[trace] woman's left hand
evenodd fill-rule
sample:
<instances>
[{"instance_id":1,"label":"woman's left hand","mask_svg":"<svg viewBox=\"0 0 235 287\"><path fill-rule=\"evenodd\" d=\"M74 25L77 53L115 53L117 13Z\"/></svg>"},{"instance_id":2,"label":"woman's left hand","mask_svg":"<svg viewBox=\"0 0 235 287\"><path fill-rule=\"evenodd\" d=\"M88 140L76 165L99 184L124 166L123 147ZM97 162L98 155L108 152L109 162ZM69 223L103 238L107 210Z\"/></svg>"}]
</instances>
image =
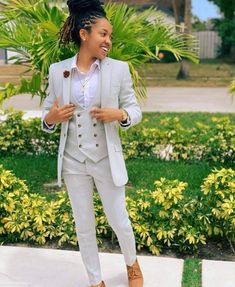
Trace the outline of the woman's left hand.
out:
<instances>
[{"instance_id":1,"label":"woman's left hand","mask_svg":"<svg viewBox=\"0 0 235 287\"><path fill-rule=\"evenodd\" d=\"M96 118L98 121L107 122L111 122L115 120L121 121L120 120L122 119L122 111L121 109L111 108L103 108L93 107L90 112L92 117L92 118Z\"/></svg>"}]
</instances>

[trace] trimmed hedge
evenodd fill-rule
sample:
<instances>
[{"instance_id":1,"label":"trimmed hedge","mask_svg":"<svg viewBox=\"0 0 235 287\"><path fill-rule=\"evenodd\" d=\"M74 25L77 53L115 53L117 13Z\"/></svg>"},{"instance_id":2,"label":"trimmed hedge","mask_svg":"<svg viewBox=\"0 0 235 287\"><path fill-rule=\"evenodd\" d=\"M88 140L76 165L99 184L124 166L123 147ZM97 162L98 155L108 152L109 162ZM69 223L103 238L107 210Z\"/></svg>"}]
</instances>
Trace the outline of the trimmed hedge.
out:
<instances>
[{"instance_id":1,"label":"trimmed hedge","mask_svg":"<svg viewBox=\"0 0 235 287\"><path fill-rule=\"evenodd\" d=\"M180 122L178 117L167 117L160 122L159 127L153 128L147 128L144 126L146 119L134 128L127 131L120 131L125 159L136 158L143 158L155 156L165 160L182 160L187 161L204 160L210 162L219 162L228 167L235 165L235 126L227 117L217 118L212 116L212 127L199 122L192 128L184 128ZM6 121L0 123L0 156L11 154L23 153L32 154L47 154L56 155L58 151L60 128L60 124L54 133L49 134L41 130L41 118L36 118L25 120L22 119L23 112L17 112L9 113Z\"/></svg>"}]
</instances>

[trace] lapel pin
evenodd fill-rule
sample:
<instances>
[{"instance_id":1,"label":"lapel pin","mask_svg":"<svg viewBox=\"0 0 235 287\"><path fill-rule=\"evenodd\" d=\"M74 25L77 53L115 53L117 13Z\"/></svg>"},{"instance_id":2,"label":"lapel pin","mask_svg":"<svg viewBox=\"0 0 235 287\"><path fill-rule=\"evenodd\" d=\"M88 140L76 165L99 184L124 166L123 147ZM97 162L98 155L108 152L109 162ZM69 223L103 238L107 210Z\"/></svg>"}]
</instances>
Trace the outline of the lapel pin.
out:
<instances>
[{"instance_id":1,"label":"lapel pin","mask_svg":"<svg viewBox=\"0 0 235 287\"><path fill-rule=\"evenodd\" d=\"M70 73L68 70L64 70L63 75L65 78L69 77Z\"/></svg>"}]
</instances>

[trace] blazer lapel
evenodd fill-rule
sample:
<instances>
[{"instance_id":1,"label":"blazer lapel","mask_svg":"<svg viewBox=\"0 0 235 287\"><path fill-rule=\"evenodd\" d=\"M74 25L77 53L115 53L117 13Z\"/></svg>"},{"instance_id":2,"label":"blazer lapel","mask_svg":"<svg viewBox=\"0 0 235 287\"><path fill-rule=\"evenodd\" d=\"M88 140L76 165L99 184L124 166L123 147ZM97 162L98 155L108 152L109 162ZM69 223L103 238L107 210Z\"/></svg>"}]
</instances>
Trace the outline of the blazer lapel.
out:
<instances>
[{"instance_id":1,"label":"blazer lapel","mask_svg":"<svg viewBox=\"0 0 235 287\"><path fill-rule=\"evenodd\" d=\"M100 77L101 85L101 90L100 88L101 94L101 98L100 96L101 102L101 108L107 106L107 99L110 93L111 83L111 78L112 76L110 67L110 63L109 58L105 57L101 62L101 79Z\"/></svg>"},{"instance_id":2,"label":"blazer lapel","mask_svg":"<svg viewBox=\"0 0 235 287\"><path fill-rule=\"evenodd\" d=\"M107 57L102 60L101 59L100 79L100 87L99 92L101 93L100 97L101 101L101 107L105 107L106 105L106 98L107 100L109 93L110 95L111 81L111 76L110 62L108 58ZM68 78L63 77L63 98L64 102L63 105L68 104L69 104L70 100L71 84L71 74ZM69 59L70 61L64 66L64 70L63 71L67 69L71 72L71 65L73 60L76 55Z\"/></svg>"},{"instance_id":3,"label":"blazer lapel","mask_svg":"<svg viewBox=\"0 0 235 287\"><path fill-rule=\"evenodd\" d=\"M71 67L73 59L76 57L76 53L73 57L71 57L64 67L64 70L62 71L66 70L70 71L70 76L66 78L64 76L63 79L63 95L64 101L63 105L68 104L69 104L70 100L70 95L71 79Z\"/></svg>"}]
</instances>

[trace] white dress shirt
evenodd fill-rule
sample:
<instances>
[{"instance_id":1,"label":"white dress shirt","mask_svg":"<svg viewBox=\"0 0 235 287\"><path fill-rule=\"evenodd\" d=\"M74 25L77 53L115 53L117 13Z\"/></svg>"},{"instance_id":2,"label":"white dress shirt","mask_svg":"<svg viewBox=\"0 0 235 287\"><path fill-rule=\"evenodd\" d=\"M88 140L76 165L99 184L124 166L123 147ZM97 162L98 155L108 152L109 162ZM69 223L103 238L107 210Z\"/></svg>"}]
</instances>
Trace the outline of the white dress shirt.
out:
<instances>
[{"instance_id":1,"label":"white dress shirt","mask_svg":"<svg viewBox=\"0 0 235 287\"><path fill-rule=\"evenodd\" d=\"M97 58L92 64L90 67L89 71L85 73L85 72L80 71L76 64L77 60L78 52L77 55L74 59L72 63L71 70L72 77L71 80L71 92L75 100L78 104L84 108L87 108L90 104L92 100L95 95L97 89L100 70L101 68L101 60ZM126 121L119 121L120 126L126 126L130 125L131 121L129 115ZM82 91L82 87L81 83L82 81L83 85L86 80L88 80L84 90L84 94ZM48 125L45 121L45 125L50 129L54 129L53 128L55 124Z\"/></svg>"}]
</instances>

